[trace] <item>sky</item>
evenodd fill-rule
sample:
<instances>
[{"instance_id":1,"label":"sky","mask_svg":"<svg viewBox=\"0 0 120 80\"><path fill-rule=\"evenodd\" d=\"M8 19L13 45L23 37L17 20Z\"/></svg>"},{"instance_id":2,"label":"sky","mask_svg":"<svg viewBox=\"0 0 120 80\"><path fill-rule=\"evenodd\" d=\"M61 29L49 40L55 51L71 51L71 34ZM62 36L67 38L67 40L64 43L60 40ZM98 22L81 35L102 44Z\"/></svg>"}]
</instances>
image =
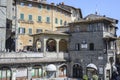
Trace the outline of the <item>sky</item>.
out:
<instances>
[{"instance_id":1,"label":"sky","mask_svg":"<svg viewBox=\"0 0 120 80\"><path fill-rule=\"evenodd\" d=\"M82 11L83 18L84 17L90 14L95 14L96 10L97 11L99 15L106 15L108 17L114 18L118 20L119 20L119 21L118 25L117 25L119 29L117 31L117 35L120 36L120 0L46 0L49 2L47 3L52 3L53 2L57 4L62 3L60 2L64 2L64 4L68 5L78 8L80 8Z\"/></svg>"}]
</instances>

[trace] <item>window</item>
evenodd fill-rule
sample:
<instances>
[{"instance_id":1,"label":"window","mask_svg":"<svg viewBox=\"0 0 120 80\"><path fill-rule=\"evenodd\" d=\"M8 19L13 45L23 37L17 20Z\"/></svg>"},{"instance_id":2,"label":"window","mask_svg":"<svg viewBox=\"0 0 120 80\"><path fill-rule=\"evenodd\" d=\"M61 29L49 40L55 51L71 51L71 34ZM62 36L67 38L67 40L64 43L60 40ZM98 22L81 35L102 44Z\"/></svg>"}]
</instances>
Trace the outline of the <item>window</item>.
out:
<instances>
[{"instance_id":1,"label":"window","mask_svg":"<svg viewBox=\"0 0 120 80\"><path fill-rule=\"evenodd\" d=\"M32 15L29 15L29 19L28 20L32 21Z\"/></svg>"},{"instance_id":2,"label":"window","mask_svg":"<svg viewBox=\"0 0 120 80\"><path fill-rule=\"evenodd\" d=\"M60 19L60 25L64 24L63 23L62 19L61 21Z\"/></svg>"},{"instance_id":3,"label":"window","mask_svg":"<svg viewBox=\"0 0 120 80\"><path fill-rule=\"evenodd\" d=\"M47 10L50 10L50 6L46 6Z\"/></svg>"},{"instance_id":4,"label":"window","mask_svg":"<svg viewBox=\"0 0 120 80\"><path fill-rule=\"evenodd\" d=\"M32 4L28 4L29 7L32 7Z\"/></svg>"},{"instance_id":5,"label":"window","mask_svg":"<svg viewBox=\"0 0 120 80\"><path fill-rule=\"evenodd\" d=\"M23 20L24 20L24 14L22 12L20 15L20 19Z\"/></svg>"},{"instance_id":6,"label":"window","mask_svg":"<svg viewBox=\"0 0 120 80\"><path fill-rule=\"evenodd\" d=\"M38 21L41 22L42 20L41 16L38 16Z\"/></svg>"},{"instance_id":7,"label":"window","mask_svg":"<svg viewBox=\"0 0 120 80\"><path fill-rule=\"evenodd\" d=\"M32 34L32 29L30 27L28 30L29 34Z\"/></svg>"},{"instance_id":8,"label":"window","mask_svg":"<svg viewBox=\"0 0 120 80\"><path fill-rule=\"evenodd\" d=\"M39 4L38 7L40 9L42 9L42 5Z\"/></svg>"},{"instance_id":9,"label":"window","mask_svg":"<svg viewBox=\"0 0 120 80\"><path fill-rule=\"evenodd\" d=\"M47 23L50 23L50 17L47 17L46 20Z\"/></svg>"},{"instance_id":10,"label":"window","mask_svg":"<svg viewBox=\"0 0 120 80\"><path fill-rule=\"evenodd\" d=\"M94 50L94 44L92 43L89 44L89 49L92 50Z\"/></svg>"},{"instance_id":11,"label":"window","mask_svg":"<svg viewBox=\"0 0 120 80\"><path fill-rule=\"evenodd\" d=\"M24 6L24 3L21 2L20 5L23 6Z\"/></svg>"},{"instance_id":12,"label":"window","mask_svg":"<svg viewBox=\"0 0 120 80\"><path fill-rule=\"evenodd\" d=\"M81 44L77 43L75 45L75 50L80 50L80 45Z\"/></svg>"},{"instance_id":13,"label":"window","mask_svg":"<svg viewBox=\"0 0 120 80\"><path fill-rule=\"evenodd\" d=\"M19 28L19 33L21 34L25 34L25 28Z\"/></svg>"},{"instance_id":14,"label":"window","mask_svg":"<svg viewBox=\"0 0 120 80\"><path fill-rule=\"evenodd\" d=\"M67 24L66 20L64 23L64 26L68 25Z\"/></svg>"},{"instance_id":15,"label":"window","mask_svg":"<svg viewBox=\"0 0 120 80\"><path fill-rule=\"evenodd\" d=\"M55 18L55 23L58 24L58 20L59 19Z\"/></svg>"},{"instance_id":16,"label":"window","mask_svg":"<svg viewBox=\"0 0 120 80\"><path fill-rule=\"evenodd\" d=\"M36 33L40 33L44 30L41 29L36 29Z\"/></svg>"}]
</instances>

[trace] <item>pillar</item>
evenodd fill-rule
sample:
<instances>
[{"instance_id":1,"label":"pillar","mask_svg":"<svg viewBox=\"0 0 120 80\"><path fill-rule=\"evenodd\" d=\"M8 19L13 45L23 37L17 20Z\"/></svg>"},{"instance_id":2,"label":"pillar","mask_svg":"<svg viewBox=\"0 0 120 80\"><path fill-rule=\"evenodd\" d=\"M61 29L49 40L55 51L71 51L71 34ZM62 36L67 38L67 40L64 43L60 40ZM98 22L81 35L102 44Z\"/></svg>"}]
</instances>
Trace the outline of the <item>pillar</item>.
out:
<instances>
[{"instance_id":1,"label":"pillar","mask_svg":"<svg viewBox=\"0 0 120 80\"><path fill-rule=\"evenodd\" d=\"M31 80L32 78L32 67L28 67L27 70L28 74L27 77L28 79L26 80Z\"/></svg>"},{"instance_id":2,"label":"pillar","mask_svg":"<svg viewBox=\"0 0 120 80\"><path fill-rule=\"evenodd\" d=\"M11 70L12 74L11 78L12 76L12 80L16 80L16 68L12 68Z\"/></svg>"},{"instance_id":3,"label":"pillar","mask_svg":"<svg viewBox=\"0 0 120 80\"><path fill-rule=\"evenodd\" d=\"M45 57L46 55L46 49L47 51L46 47L46 43L47 39L44 39L43 44L43 52Z\"/></svg>"},{"instance_id":4,"label":"pillar","mask_svg":"<svg viewBox=\"0 0 120 80\"><path fill-rule=\"evenodd\" d=\"M61 40L57 39L56 38L57 45L56 43L57 46L56 47L57 53L59 53L59 41Z\"/></svg>"},{"instance_id":5,"label":"pillar","mask_svg":"<svg viewBox=\"0 0 120 80\"><path fill-rule=\"evenodd\" d=\"M61 40L57 39L56 40L56 46L57 58L59 57L59 41Z\"/></svg>"}]
</instances>

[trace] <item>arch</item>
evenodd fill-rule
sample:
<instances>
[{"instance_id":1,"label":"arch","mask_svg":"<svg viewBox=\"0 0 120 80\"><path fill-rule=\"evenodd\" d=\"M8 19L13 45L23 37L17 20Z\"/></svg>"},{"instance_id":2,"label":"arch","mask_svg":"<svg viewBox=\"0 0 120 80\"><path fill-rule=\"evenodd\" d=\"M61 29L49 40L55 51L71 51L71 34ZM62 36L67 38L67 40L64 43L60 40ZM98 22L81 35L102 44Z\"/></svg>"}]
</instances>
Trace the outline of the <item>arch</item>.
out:
<instances>
[{"instance_id":1,"label":"arch","mask_svg":"<svg viewBox=\"0 0 120 80\"><path fill-rule=\"evenodd\" d=\"M56 41L53 39L48 39L46 43L46 47L48 48L46 48L48 52L56 52Z\"/></svg>"},{"instance_id":2,"label":"arch","mask_svg":"<svg viewBox=\"0 0 120 80\"><path fill-rule=\"evenodd\" d=\"M67 65L63 65L59 67L59 77L66 77L67 75Z\"/></svg>"},{"instance_id":3,"label":"arch","mask_svg":"<svg viewBox=\"0 0 120 80\"><path fill-rule=\"evenodd\" d=\"M66 40L65 39L61 39L59 42L59 51L62 52L67 52L67 45L68 45Z\"/></svg>"},{"instance_id":4,"label":"arch","mask_svg":"<svg viewBox=\"0 0 120 80\"><path fill-rule=\"evenodd\" d=\"M35 43L36 44L35 47L38 52L41 52L42 42L40 39L37 39Z\"/></svg>"},{"instance_id":5,"label":"arch","mask_svg":"<svg viewBox=\"0 0 120 80\"><path fill-rule=\"evenodd\" d=\"M16 80L23 80L27 79L27 65L23 64L22 64L16 67L16 71L17 69L16 74Z\"/></svg>"},{"instance_id":6,"label":"arch","mask_svg":"<svg viewBox=\"0 0 120 80\"><path fill-rule=\"evenodd\" d=\"M40 78L44 76L43 72L43 68L42 65L34 65L32 68L32 78Z\"/></svg>"},{"instance_id":7,"label":"arch","mask_svg":"<svg viewBox=\"0 0 120 80\"><path fill-rule=\"evenodd\" d=\"M11 68L7 66L1 66L0 69L0 80L11 80L12 74Z\"/></svg>"},{"instance_id":8,"label":"arch","mask_svg":"<svg viewBox=\"0 0 120 80\"><path fill-rule=\"evenodd\" d=\"M81 78L82 80L83 72L82 66L81 66L78 64L74 64L73 67L73 78Z\"/></svg>"}]
</instances>

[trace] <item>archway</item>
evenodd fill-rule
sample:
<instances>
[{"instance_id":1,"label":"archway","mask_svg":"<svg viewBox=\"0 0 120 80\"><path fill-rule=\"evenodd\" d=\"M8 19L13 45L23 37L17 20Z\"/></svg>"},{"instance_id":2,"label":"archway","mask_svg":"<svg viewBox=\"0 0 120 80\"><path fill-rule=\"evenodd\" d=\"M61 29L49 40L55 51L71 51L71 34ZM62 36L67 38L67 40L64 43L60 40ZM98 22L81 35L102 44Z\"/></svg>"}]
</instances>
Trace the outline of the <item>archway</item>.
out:
<instances>
[{"instance_id":1,"label":"archway","mask_svg":"<svg viewBox=\"0 0 120 80\"><path fill-rule=\"evenodd\" d=\"M36 41L36 50L39 52L41 52L42 43L39 39L37 40Z\"/></svg>"},{"instance_id":2,"label":"archway","mask_svg":"<svg viewBox=\"0 0 120 80\"><path fill-rule=\"evenodd\" d=\"M11 73L11 69L9 67L3 66L5 67L1 67L0 70L0 80L11 80L11 75L12 77Z\"/></svg>"},{"instance_id":3,"label":"archway","mask_svg":"<svg viewBox=\"0 0 120 80\"><path fill-rule=\"evenodd\" d=\"M48 52L56 52L56 41L53 39L48 39L47 42L47 46L46 47L48 48L46 48Z\"/></svg>"},{"instance_id":4,"label":"archway","mask_svg":"<svg viewBox=\"0 0 120 80\"><path fill-rule=\"evenodd\" d=\"M23 66L19 66L15 69L17 70L16 73L16 80L26 80L27 78L27 67L22 65Z\"/></svg>"},{"instance_id":5,"label":"archway","mask_svg":"<svg viewBox=\"0 0 120 80\"><path fill-rule=\"evenodd\" d=\"M59 51L62 52L67 52L67 41L65 39L61 39L59 43Z\"/></svg>"},{"instance_id":6,"label":"archway","mask_svg":"<svg viewBox=\"0 0 120 80\"><path fill-rule=\"evenodd\" d=\"M34 67L33 65L32 72L32 78L39 78L43 77L43 69L41 65L35 65Z\"/></svg>"},{"instance_id":7,"label":"archway","mask_svg":"<svg viewBox=\"0 0 120 80\"><path fill-rule=\"evenodd\" d=\"M59 77L66 77L67 75L67 67L68 66L64 65L60 67L59 70Z\"/></svg>"},{"instance_id":8,"label":"archway","mask_svg":"<svg viewBox=\"0 0 120 80\"><path fill-rule=\"evenodd\" d=\"M83 74L83 72L82 67L78 64L74 64L73 67L73 78L82 78Z\"/></svg>"}]
</instances>

